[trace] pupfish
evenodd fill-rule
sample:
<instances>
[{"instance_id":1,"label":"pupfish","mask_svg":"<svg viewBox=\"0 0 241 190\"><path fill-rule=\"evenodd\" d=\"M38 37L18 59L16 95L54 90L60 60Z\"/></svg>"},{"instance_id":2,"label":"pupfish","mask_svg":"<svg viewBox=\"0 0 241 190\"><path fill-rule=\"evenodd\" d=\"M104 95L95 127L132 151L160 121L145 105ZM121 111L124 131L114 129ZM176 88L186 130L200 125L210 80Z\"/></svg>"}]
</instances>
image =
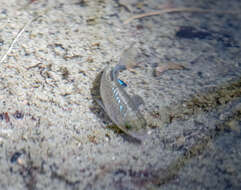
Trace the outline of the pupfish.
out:
<instances>
[{"instance_id":1,"label":"pupfish","mask_svg":"<svg viewBox=\"0 0 241 190\"><path fill-rule=\"evenodd\" d=\"M108 66L105 68L101 77L100 88L100 93L102 101L102 107L108 115L113 122L123 131L127 134L141 141L146 136L147 132L147 125L145 120L143 116L138 109L139 105L143 103L142 97L138 96L130 97L124 89L125 85L124 86L118 77L119 72L126 69L125 65L118 64L114 67Z\"/></svg>"}]
</instances>

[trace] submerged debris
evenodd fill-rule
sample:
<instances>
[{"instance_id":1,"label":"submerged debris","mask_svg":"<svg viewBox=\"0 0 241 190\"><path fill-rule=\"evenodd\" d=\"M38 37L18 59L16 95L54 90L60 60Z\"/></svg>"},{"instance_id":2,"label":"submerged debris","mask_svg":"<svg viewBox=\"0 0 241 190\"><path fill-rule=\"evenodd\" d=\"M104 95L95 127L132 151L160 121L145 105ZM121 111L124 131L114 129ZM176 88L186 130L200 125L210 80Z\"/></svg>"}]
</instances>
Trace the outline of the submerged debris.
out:
<instances>
[{"instance_id":1,"label":"submerged debris","mask_svg":"<svg viewBox=\"0 0 241 190\"><path fill-rule=\"evenodd\" d=\"M136 19L138 19L151 16L167 14L168 13L188 12L195 13L206 13L223 14L240 14L240 11L226 10L220 10L204 9L192 7L188 7L170 8L169 7L162 9L162 10L150 12L137 15L133 16L125 21L124 20L124 24L127 24Z\"/></svg>"},{"instance_id":2,"label":"submerged debris","mask_svg":"<svg viewBox=\"0 0 241 190\"><path fill-rule=\"evenodd\" d=\"M17 119L22 119L24 117L24 113L20 112L21 111L17 111L14 113L14 117Z\"/></svg>"},{"instance_id":3,"label":"submerged debris","mask_svg":"<svg viewBox=\"0 0 241 190\"><path fill-rule=\"evenodd\" d=\"M161 65L157 66L154 71L154 76L158 77L159 75L168 70L182 70L187 69L182 65L174 63L167 63L169 64Z\"/></svg>"},{"instance_id":4,"label":"submerged debris","mask_svg":"<svg viewBox=\"0 0 241 190\"><path fill-rule=\"evenodd\" d=\"M11 163L15 163L19 158L19 157L23 154L19 152L15 152L12 156L10 160Z\"/></svg>"},{"instance_id":5,"label":"submerged debris","mask_svg":"<svg viewBox=\"0 0 241 190\"><path fill-rule=\"evenodd\" d=\"M4 118L7 124L10 120L10 116L9 118L8 112L5 112L4 114Z\"/></svg>"}]
</instances>

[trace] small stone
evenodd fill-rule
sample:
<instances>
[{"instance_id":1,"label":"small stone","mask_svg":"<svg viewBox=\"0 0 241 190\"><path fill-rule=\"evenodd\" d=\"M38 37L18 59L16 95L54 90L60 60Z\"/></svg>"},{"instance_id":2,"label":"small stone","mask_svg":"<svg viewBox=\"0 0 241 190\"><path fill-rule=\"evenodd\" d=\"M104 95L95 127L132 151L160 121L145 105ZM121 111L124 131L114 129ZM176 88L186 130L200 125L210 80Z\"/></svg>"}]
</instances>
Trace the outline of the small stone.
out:
<instances>
[{"instance_id":1,"label":"small stone","mask_svg":"<svg viewBox=\"0 0 241 190\"><path fill-rule=\"evenodd\" d=\"M179 137L176 139L176 143L179 147L180 146L184 145L185 141L185 137L183 135Z\"/></svg>"},{"instance_id":2,"label":"small stone","mask_svg":"<svg viewBox=\"0 0 241 190\"><path fill-rule=\"evenodd\" d=\"M20 156L23 154L19 152L15 152L12 156L10 160L11 163L15 163L20 157Z\"/></svg>"},{"instance_id":3,"label":"small stone","mask_svg":"<svg viewBox=\"0 0 241 190\"><path fill-rule=\"evenodd\" d=\"M21 112L17 111L14 113L14 117L17 119L22 119L24 116L25 115Z\"/></svg>"},{"instance_id":4,"label":"small stone","mask_svg":"<svg viewBox=\"0 0 241 190\"><path fill-rule=\"evenodd\" d=\"M235 132L240 133L240 125L238 121L236 120L231 120L233 121L229 121L227 124L227 125L231 130Z\"/></svg>"}]
</instances>

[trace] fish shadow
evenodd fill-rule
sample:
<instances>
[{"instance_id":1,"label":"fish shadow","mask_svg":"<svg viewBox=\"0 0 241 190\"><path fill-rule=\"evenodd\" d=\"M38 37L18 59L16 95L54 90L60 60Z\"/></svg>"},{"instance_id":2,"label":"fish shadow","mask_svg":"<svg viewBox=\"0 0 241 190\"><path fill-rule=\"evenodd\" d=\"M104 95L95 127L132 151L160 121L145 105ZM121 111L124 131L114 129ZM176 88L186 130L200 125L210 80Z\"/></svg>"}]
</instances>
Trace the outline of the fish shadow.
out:
<instances>
[{"instance_id":1,"label":"fish shadow","mask_svg":"<svg viewBox=\"0 0 241 190\"><path fill-rule=\"evenodd\" d=\"M90 90L91 95L93 102L92 100L92 105L89 107L91 112L95 114L98 118L102 120L106 121L108 121L103 123L107 124L111 124L111 121L108 116L102 108L98 103L98 101L103 102L101 101L100 90L100 86L101 78L103 71L99 73L98 74L92 84L92 86Z\"/></svg>"}]
</instances>

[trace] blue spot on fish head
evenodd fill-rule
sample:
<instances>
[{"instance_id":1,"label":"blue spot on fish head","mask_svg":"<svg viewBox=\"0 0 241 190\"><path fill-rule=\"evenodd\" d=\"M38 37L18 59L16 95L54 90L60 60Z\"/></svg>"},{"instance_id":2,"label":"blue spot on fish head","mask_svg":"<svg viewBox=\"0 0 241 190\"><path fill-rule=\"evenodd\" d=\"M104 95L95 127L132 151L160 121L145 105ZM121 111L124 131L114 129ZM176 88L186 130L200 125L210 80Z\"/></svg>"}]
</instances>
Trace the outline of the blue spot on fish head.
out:
<instances>
[{"instance_id":1,"label":"blue spot on fish head","mask_svg":"<svg viewBox=\"0 0 241 190\"><path fill-rule=\"evenodd\" d=\"M127 87L127 84L123 81L119 79L118 80L119 84L124 87Z\"/></svg>"}]
</instances>

